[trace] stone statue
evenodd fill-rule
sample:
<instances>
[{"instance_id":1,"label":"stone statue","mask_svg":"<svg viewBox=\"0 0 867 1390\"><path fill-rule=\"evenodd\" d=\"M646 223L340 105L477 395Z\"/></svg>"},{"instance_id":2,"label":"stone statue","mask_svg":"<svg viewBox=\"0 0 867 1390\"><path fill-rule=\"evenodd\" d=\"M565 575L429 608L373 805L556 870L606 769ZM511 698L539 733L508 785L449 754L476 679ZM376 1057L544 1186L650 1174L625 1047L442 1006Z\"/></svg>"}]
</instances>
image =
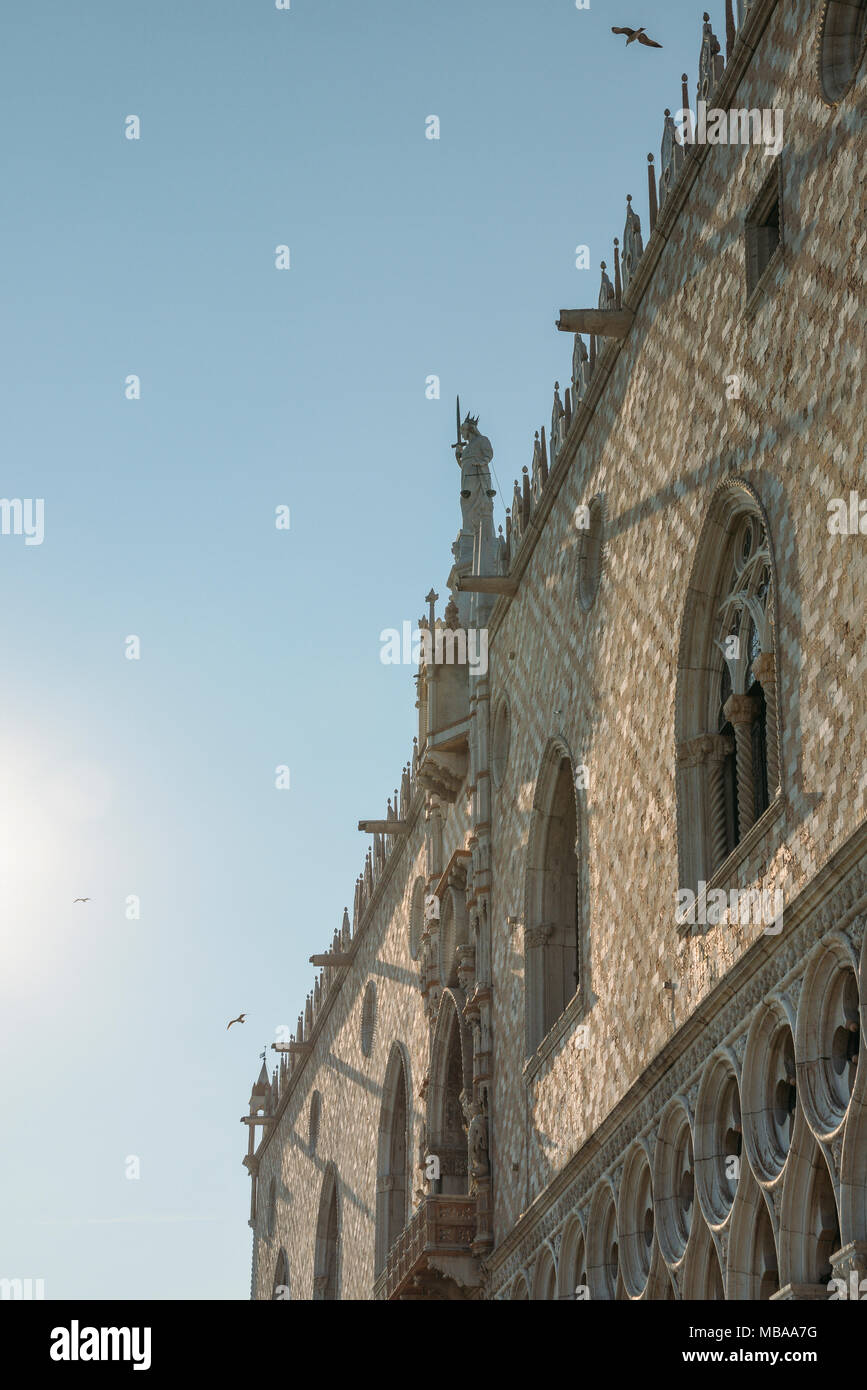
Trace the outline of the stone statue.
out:
<instances>
[{"instance_id":1,"label":"stone statue","mask_svg":"<svg viewBox=\"0 0 867 1390\"><path fill-rule=\"evenodd\" d=\"M479 1179L487 1177L490 1170L488 1156L488 1133L487 1118L484 1107L484 1096L481 1101L472 1102L471 1115L468 1133L468 1145L470 1165L471 1190L475 1190Z\"/></svg>"},{"instance_id":2,"label":"stone statue","mask_svg":"<svg viewBox=\"0 0 867 1390\"><path fill-rule=\"evenodd\" d=\"M493 450L489 439L479 432L476 418L468 414L461 426L461 436L466 442L459 452L459 461L461 469L461 495L462 529L474 534L479 522L492 517L492 499L495 494L491 486L490 462L493 457Z\"/></svg>"}]
</instances>

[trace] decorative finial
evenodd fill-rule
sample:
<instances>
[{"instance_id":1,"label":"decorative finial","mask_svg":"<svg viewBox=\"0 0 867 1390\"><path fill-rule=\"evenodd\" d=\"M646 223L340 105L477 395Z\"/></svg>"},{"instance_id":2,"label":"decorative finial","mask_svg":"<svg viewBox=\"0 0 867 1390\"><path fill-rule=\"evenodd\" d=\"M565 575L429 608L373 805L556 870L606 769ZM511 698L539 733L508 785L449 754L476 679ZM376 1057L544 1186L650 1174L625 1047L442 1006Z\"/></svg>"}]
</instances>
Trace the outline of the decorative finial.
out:
<instances>
[{"instance_id":1,"label":"decorative finial","mask_svg":"<svg viewBox=\"0 0 867 1390\"><path fill-rule=\"evenodd\" d=\"M658 213L658 205L656 181L654 162L654 157L651 152L648 156L648 166L647 170L648 178L648 186L650 221L650 228L651 234L654 230L656 225Z\"/></svg>"}]
</instances>

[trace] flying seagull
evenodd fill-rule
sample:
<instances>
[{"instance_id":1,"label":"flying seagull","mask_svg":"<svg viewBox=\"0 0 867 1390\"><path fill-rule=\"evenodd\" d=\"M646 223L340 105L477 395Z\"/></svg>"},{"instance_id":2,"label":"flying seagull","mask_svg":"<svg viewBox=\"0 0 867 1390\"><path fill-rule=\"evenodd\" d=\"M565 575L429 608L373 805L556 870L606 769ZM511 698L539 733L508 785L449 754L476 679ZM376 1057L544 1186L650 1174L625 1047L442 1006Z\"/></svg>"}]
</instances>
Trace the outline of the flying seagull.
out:
<instances>
[{"instance_id":1,"label":"flying seagull","mask_svg":"<svg viewBox=\"0 0 867 1390\"><path fill-rule=\"evenodd\" d=\"M73 900L74 904L79 902L84 903L91 900L89 897L80 897Z\"/></svg>"},{"instance_id":2,"label":"flying seagull","mask_svg":"<svg viewBox=\"0 0 867 1390\"><path fill-rule=\"evenodd\" d=\"M227 1024L227 1030L235 1023L245 1023L245 1013L241 1013L236 1019L231 1020L229 1024Z\"/></svg>"},{"instance_id":3,"label":"flying seagull","mask_svg":"<svg viewBox=\"0 0 867 1390\"><path fill-rule=\"evenodd\" d=\"M644 25L638 29L633 29L626 27L612 27L612 32L616 34L623 34L627 35L627 46L636 40L640 43L646 46L661 48L662 45L651 39L646 35Z\"/></svg>"}]
</instances>

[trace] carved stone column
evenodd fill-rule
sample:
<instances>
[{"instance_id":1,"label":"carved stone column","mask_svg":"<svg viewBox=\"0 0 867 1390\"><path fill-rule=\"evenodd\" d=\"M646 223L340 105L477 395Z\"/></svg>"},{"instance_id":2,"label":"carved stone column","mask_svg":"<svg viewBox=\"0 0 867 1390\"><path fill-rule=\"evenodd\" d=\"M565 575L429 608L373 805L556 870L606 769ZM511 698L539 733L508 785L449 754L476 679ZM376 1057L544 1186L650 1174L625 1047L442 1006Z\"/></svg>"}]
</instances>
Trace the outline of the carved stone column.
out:
<instances>
[{"instance_id":1,"label":"carved stone column","mask_svg":"<svg viewBox=\"0 0 867 1390\"><path fill-rule=\"evenodd\" d=\"M728 837L726 817L724 767L726 758L735 750L735 740L725 735L709 736L707 754L710 812L711 874L715 871L728 855Z\"/></svg>"},{"instance_id":2,"label":"carved stone column","mask_svg":"<svg viewBox=\"0 0 867 1390\"><path fill-rule=\"evenodd\" d=\"M780 775L777 710L775 659L773 652L762 652L753 663L753 674L760 683L764 693L766 712L767 765L769 797L773 799L780 785Z\"/></svg>"},{"instance_id":3,"label":"carved stone column","mask_svg":"<svg viewBox=\"0 0 867 1390\"><path fill-rule=\"evenodd\" d=\"M746 694L733 693L723 706L723 714L734 729L736 748L739 835L742 839L755 822L755 796L753 771L752 726L758 716L759 706L757 698Z\"/></svg>"}]
</instances>

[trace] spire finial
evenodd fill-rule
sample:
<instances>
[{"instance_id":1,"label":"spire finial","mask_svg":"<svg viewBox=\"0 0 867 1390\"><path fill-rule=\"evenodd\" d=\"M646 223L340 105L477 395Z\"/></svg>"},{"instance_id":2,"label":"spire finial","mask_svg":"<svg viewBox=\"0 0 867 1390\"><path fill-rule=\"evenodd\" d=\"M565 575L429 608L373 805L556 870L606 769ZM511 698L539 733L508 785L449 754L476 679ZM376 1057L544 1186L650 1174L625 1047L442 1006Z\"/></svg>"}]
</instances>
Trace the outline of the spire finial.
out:
<instances>
[{"instance_id":1,"label":"spire finial","mask_svg":"<svg viewBox=\"0 0 867 1390\"><path fill-rule=\"evenodd\" d=\"M648 178L649 212L650 210L650 228L651 234L654 230L656 225L658 213L657 188L653 154L651 152L648 156L648 164L647 168Z\"/></svg>"}]
</instances>

